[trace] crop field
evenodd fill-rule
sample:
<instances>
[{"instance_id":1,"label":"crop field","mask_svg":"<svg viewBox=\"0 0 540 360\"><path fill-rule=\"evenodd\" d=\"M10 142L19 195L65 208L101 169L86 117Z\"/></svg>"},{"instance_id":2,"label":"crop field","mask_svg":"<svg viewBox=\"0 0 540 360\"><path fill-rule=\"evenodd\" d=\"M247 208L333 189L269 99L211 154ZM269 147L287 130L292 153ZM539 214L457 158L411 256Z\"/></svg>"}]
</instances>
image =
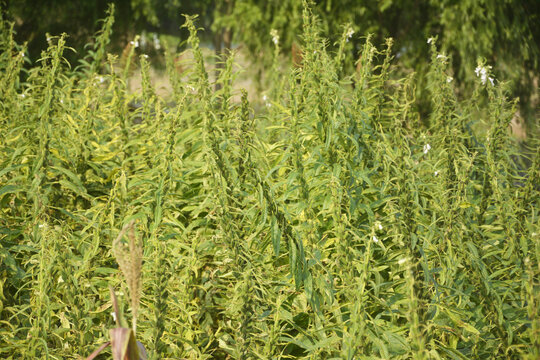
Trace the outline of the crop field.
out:
<instances>
[{"instance_id":1,"label":"crop field","mask_svg":"<svg viewBox=\"0 0 540 360\"><path fill-rule=\"evenodd\" d=\"M48 37L48 47L37 63L29 63L25 46L14 42L12 26L3 21L0 32L0 359L84 359L108 341L139 341L147 352L125 358L182 359L540 359L540 222L539 218L540 146L523 151L508 130L518 104L508 95L506 83L492 74L488 63L479 61L472 96L460 97L449 71L449 58L438 49L437 38L425 39L432 57L425 82L419 82L414 73L399 75L391 44L372 44L368 35L356 60L345 50L352 33L347 27L333 48L322 36L316 19L304 8L301 65L281 61L279 36L274 35L275 54L258 101L233 85L238 72L234 54L223 58L219 76L212 82L202 55L196 18L187 17L189 63L181 74L175 69L174 54L166 51L167 72L172 92L168 98L158 95L149 75L151 60L133 46L124 60L107 52L114 17L107 16L81 62L71 65L64 57L70 50L65 35ZM130 93L127 84L133 71L140 72L142 91ZM426 115L416 106L419 86L430 111ZM111 359L112 349L106 346L95 359ZM127 330L128 338L115 337L120 326Z\"/></svg>"}]
</instances>

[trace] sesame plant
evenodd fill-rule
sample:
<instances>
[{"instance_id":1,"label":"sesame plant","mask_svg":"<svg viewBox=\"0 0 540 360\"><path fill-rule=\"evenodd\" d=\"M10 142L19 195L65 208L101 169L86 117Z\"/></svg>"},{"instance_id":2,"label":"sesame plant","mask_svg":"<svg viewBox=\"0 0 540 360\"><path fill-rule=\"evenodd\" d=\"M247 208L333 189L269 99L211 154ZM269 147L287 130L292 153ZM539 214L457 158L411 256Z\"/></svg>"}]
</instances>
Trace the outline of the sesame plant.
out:
<instances>
[{"instance_id":1,"label":"sesame plant","mask_svg":"<svg viewBox=\"0 0 540 360\"><path fill-rule=\"evenodd\" d=\"M247 92L234 86L238 69L233 52L213 60L221 64L217 78L210 75L200 45L195 17L187 17L189 64L181 75L175 72L172 49L166 49L167 69L173 90L167 99L157 95L149 73L151 59L138 51L135 38L126 61L106 52L115 12L112 7L82 62L71 65L64 57L70 49L67 35L48 36L48 47L35 64L27 61L24 44L15 43L11 24L2 21L0 31L0 357L7 359L82 359L95 352L95 359L115 357L108 344L111 328L125 328L124 345L147 352L148 359L491 359L538 359L540 355L540 223L539 219L540 145L524 154L507 129L518 104L508 96L507 84L480 58L472 97L462 98L452 82L451 58L440 51L435 37L426 40L431 56L422 102L430 105L429 117L418 110L416 73L405 73L393 56L392 39L378 45L366 36L357 61L344 49L355 33L346 25L333 51L321 33L320 21L305 7L303 11L302 64L291 67L280 57L279 35L273 34L274 57L259 101L249 102ZM142 91L130 93L127 85L131 71L141 71ZM344 64L355 62L357 71L350 73ZM132 319L132 324L113 318L112 314Z\"/></svg>"},{"instance_id":2,"label":"sesame plant","mask_svg":"<svg viewBox=\"0 0 540 360\"><path fill-rule=\"evenodd\" d=\"M146 349L141 343L135 340L137 317L140 299L141 281L142 249L141 242L137 239L134 228L134 220L125 225L113 243L113 252L126 281L129 292L129 299L132 311L132 325L131 329L127 324L113 288L109 287L113 306L113 316L117 327L110 330L110 338L111 340L102 345L86 358L92 360L102 352L110 344L113 360L147 359ZM127 233L128 241L123 241L123 237Z\"/></svg>"}]
</instances>

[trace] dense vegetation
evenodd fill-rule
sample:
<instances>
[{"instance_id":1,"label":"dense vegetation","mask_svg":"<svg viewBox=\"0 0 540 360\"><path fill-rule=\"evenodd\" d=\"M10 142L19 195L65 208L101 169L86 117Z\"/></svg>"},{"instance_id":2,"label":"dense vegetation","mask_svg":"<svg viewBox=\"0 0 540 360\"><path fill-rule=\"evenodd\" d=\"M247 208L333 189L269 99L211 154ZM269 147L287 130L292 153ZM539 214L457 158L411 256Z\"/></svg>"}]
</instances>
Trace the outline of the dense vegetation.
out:
<instances>
[{"instance_id":1,"label":"dense vegetation","mask_svg":"<svg viewBox=\"0 0 540 360\"><path fill-rule=\"evenodd\" d=\"M349 24L359 34L373 34L373 44L384 43L386 38L393 38L392 56L398 57L401 64L416 72L416 104L423 116L432 111L425 92L427 84L426 76L429 69L429 48L425 46L426 38L437 35L439 49L450 57L448 69L454 79L454 88L464 97L470 96L478 57L485 58L493 68L493 72L508 82L507 88L512 97L519 97L519 111L513 121L525 124L529 132L538 132L540 68L540 2L536 0L479 1L475 0L386 0L382 1L356 0L204 0L191 1L171 0L98 0L73 2L61 0L36 1L32 0L0 0L0 9L6 9L5 16L15 22L15 38L20 42L28 42L29 58L36 60L43 48L46 33L58 34L69 33L69 44L78 51L64 54L73 63L85 53L83 47L96 29L97 21L106 10L109 2L114 3L120 15L115 23L111 46L117 52L138 34L141 34L141 46L153 59L154 65L161 57L148 45L158 38L163 43L169 40L183 50L183 42L177 40L187 38L187 29L179 30L179 25L184 23L184 14L201 14L198 25L206 28L199 35L205 43L212 43L217 55L226 54L229 47L242 46L254 61L253 65L265 69L270 66L273 50L270 33L273 29L280 37L280 52L290 54L292 47L301 43L302 23L302 9L306 1L320 20L321 31L329 41L329 48L335 52L344 24ZM353 57L342 65L351 72L363 44L362 37L352 37L344 51Z\"/></svg>"},{"instance_id":2,"label":"dense vegetation","mask_svg":"<svg viewBox=\"0 0 540 360\"><path fill-rule=\"evenodd\" d=\"M354 72L344 65L355 60L346 48L353 33L347 26L330 52L316 19L306 7L303 11L302 65L285 68L280 58L280 37L274 32L272 65L262 103L249 104L246 93L234 91L234 55L224 58L217 91L207 72L192 17L186 20L192 64L182 75L175 70L172 52L165 55L173 93L170 100L158 97L149 78L149 60L132 49L121 69L117 57L106 53L114 17L107 17L83 61L76 66L64 60L67 38L51 36L39 62L27 65L26 49L14 41L12 27L3 21L0 37L0 356L7 359L38 358L64 359L85 357L108 339L108 328L114 326L109 284L117 291L128 315L137 314L136 338L147 348L150 358L197 359L347 359L392 358L437 359L536 358L540 357L539 218L540 147L535 146L530 159L525 159L507 130L517 105L508 95L506 83L494 77L487 62L479 61L471 97L458 99L449 68L449 58L438 49L437 38L426 39L430 58L423 94L432 111L424 119L415 105L417 75L398 77L390 39L380 50L364 37L359 63ZM142 245L142 269L112 243L132 220ZM139 65L144 85L141 93L129 94L125 87L133 64ZM128 281L121 277L117 260Z\"/></svg>"}]
</instances>

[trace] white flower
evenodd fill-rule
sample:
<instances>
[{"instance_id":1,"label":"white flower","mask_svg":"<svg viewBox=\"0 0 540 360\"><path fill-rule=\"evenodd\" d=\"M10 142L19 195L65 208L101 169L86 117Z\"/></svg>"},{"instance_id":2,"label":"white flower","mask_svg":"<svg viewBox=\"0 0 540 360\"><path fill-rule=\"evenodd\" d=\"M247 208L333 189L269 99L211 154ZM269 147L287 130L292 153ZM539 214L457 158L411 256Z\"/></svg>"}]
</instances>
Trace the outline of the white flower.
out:
<instances>
[{"instance_id":1,"label":"white flower","mask_svg":"<svg viewBox=\"0 0 540 360\"><path fill-rule=\"evenodd\" d=\"M47 225L43 224L40 224L39 223L38 228L43 228Z\"/></svg>"},{"instance_id":2,"label":"white flower","mask_svg":"<svg viewBox=\"0 0 540 360\"><path fill-rule=\"evenodd\" d=\"M23 93L24 94L20 94L21 97L24 98L27 96Z\"/></svg>"},{"instance_id":3,"label":"white flower","mask_svg":"<svg viewBox=\"0 0 540 360\"><path fill-rule=\"evenodd\" d=\"M272 104L268 102L268 98L267 95L263 95L263 101L265 102L265 106L269 108L270 106L271 108Z\"/></svg>"},{"instance_id":4,"label":"white flower","mask_svg":"<svg viewBox=\"0 0 540 360\"><path fill-rule=\"evenodd\" d=\"M427 39L427 44L430 44L433 40L433 38L431 37Z\"/></svg>"},{"instance_id":5,"label":"white flower","mask_svg":"<svg viewBox=\"0 0 540 360\"><path fill-rule=\"evenodd\" d=\"M477 66L475 70L476 75L481 78L481 81L483 85L485 85L488 79L488 71L493 67L489 66L486 67L482 66ZM493 79L491 78L489 78L493 86Z\"/></svg>"},{"instance_id":6,"label":"white flower","mask_svg":"<svg viewBox=\"0 0 540 360\"><path fill-rule=\"evenodd\" d=\"M379 223L378 226L379 230L382 230L383 229L382 224Z\"/></svg>"},{"instance_id":7,"label":"white flower","mask_svg":"<svg viewBox=\"0 0 540 360\"><path fill-rule=\"evenodd\" d=\"M137 41L130 41L130 44L136 48L139 47L139 42Z\"/></svg>"},{"instance_id":8,"label":"white flower","mask_svg":"<svg viewBox=\"0 0 540 360\"><path fill-rule=\"evenodd\" d=\"M270 32L271 37L272 35L272 42L277 46L279 44L279 40L280 38L277 30L273 29Z\"/></svg>"},{"instance_id":9,"label":"white flower","mask_svg":"<svg viewBox=\"0 0 540 360\"><path fill-rule=\"evenodd\" d=\"M490 82L493 87L494 85L494 78L490 77L488 79Z\"/></svg>"},{"instance_id":10,"label":"white flower","mask_svg":"<svg viewBox=\"0 0 540 360\"><path fill-rule=\"evenodd\" d=\"M51 40L50 36L49 38L48 36L46 39L47 42L50 42Z\"/></svg>"},{"instance_id":11,"label":"white flower","mask_svg":"<svg viewBox=\"0 0 540 360\"><path fill-rule=\"evenodd\" d=\"M430 144L425 144L423 148L424 155L425 154L427 154L431 148Z\"/></svg>"},{"instance_id":12,"label":"white flower","mask_svg":"<svg viewBox=\"0 0 540 360\"><path fill-rule=\"evenodd\" d=\"M115 323L117 320L116 313L113 311L111 314Z\"/></svg>"},{"instance_id":13,"label":"white flower","mask_svg":"<svg viewBox=\"0 0 540 360\"><path fill-rule=\"evenodd\" d=\"M398 260L398 264L401 265L405 263L405 261L406 263L408 259L406 258L402 258Z\"/></svg>"},{"instance_id":14,"label":"white flower","mask_svg":"<svg viewBox=\"0 0 540 360\"><path fill-rule=\"evenodd\" d=\"M20 55L21 57L25 57L25 53L22 51L21 50Z\"/></svg>"},{"instance_id":15,"label":"white flower","mask_svg":"<svg viewBox=\"0 0 540 360\"><path fill-rule=\"evenodd\" d=\"M439 59L444 59L442 60L446 59L446 56L443 54L438 54L436 58Z\"/></svg>"},{"instance_id":16,"label":"white flower","mask_svg":"<svg viewBox=\"0 0 540 360\"><path fill-rule=\"evenodd\" d=\"M150 57L146 54L144 54L141 56L145 59L148 59Z\"/></svg>"},{"instance_id":17,"label":"white flower","mask_svg":"<svg viewBox=\"0 0 540 360\"><path fill-rule=\"evenodd\" d=\"M63 104L64 103L63 99L60 99L60 103Z\"/></svg>"},{"instance_id":18,"label":"white flower","mask_svg":"<svg viewBox=\"0 0 540 360\"><path fill-rule=\"evenodd\" d=\"M62 276L59 276L58 281L58 283L64 283L64 280Z\"/></svg>"},{"instance_id":19,"label":"white flower","mask_svg":"<svg viewBox=\"0 0 540 360\"><path fill-rule=\"evenodd\" d=\"M434 176L438 176L439 175L439 171L435 171L434 174Z\"/></svg>"},{"instance_id":20,"label":"white flower","mask_svg":"<svg viewBox=\"0 0 540 360\"><path fill-rule=\"evenodd\" d=\"M105 80L103 76L101 76L98 78L100 83L103 83Z\"/></svg>"},{"instance_id":21,"label":"white flower","mask_svg":"<svg viewBox=\"0 0 540 360\"><path fill-rule=\"evenodd\" d=\"M453 81L453 78L449 76L448 76L446 80L448 84L449 83Z\"/></svg>"},{"instance_id":22,"label":"white flower","mask_svg":"<svg viewBox=\"0 0 540 360\"><path fill-rule=\"evenodd\" d=\"M354 30L351 28L350 27L346 34L346 41L348 42L350 38L354 35Z\"/></svg>"},{"instance_id":23,"label":"white flower","mask_svg":"<svg viewBox=\"0 0 540 360\"><path fill-rule=\"evenodd\" d=\"M374 235L373 234L372 239L374 243L378 243L379 242L378 238Z\"/></svg>"}]
</instances>

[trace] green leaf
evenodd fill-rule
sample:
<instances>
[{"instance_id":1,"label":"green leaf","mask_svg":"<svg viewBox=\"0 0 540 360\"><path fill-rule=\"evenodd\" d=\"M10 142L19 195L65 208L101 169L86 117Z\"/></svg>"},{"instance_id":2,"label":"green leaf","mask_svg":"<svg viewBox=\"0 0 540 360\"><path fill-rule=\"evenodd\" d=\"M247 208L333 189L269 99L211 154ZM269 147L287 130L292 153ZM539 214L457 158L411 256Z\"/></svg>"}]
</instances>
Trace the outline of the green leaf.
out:
<instances>
[{"instance_id":1,"label":"green leaf","mask_svg":"<svg viewBox=\"0 0 540 360\"><path fill-rule=\"evenodd\" d=\"M15 193L22 191L23 189L22 190L19 186L11 185L6 185L1 188L0 189L0 196L1 198L4 194Z\"/></svg>"},{"instance_id":2,"label":"green leaf","mask_svg":"<svg viewBox=\"0 0 540 360\"><path fill-rule=\"evenodd\" d=\"M274 215L272 215L271 222L271 235L274 252L275 257L279 257L280 252L281 234L281 230Z\"/></svg>"}]
</instances>

